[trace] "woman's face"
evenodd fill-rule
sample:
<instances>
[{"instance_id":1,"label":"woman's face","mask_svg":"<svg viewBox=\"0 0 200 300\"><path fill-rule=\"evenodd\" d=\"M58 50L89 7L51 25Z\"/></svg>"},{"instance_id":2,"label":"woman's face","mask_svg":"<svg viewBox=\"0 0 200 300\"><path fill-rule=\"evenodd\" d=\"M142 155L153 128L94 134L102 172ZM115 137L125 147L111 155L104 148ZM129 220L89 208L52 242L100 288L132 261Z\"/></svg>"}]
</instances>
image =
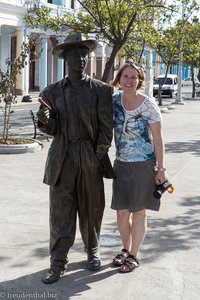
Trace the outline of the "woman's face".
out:
<instances>
[{"instance_id":1,"label":"woman's face","mask_svg":"<svg viewBox=\"0 0 200 300\"><path fill-rule=\"evenodd\" d=\"M126 67L122 72L119 83L121 87L122 90L126 93L135 93L137 89L137 87L139 83L139 75L137 71L133 68L130 66L131 67Z\"/></svg>"}]
</instances>

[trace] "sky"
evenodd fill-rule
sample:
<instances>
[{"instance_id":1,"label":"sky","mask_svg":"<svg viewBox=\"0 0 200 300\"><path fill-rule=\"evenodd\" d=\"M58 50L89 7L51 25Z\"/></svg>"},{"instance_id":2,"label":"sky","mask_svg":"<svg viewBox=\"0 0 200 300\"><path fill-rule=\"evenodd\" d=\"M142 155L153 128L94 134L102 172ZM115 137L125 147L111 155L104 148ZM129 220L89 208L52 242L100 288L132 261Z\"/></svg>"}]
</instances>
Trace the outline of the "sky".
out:
<instances>
[{"instance_id":1,"label":"sky","mask_svg":"<svg viewBox=\"0 0 200 300\"><path fill-rule=\"evenodd\" d=\"M199 9L199 10L194 12L192 15L192 17L197 16L200 22L200 7ZM170 4L180 4L180 1L172 0L167 0L167 3ZM182 13L180 9L180 18ZM189 3L192 3L192 0L190 0ZM196 0L198 4L199 1L200 0ZM199 5L200 6L200 2Z\"/></svg>"}]
</instances>

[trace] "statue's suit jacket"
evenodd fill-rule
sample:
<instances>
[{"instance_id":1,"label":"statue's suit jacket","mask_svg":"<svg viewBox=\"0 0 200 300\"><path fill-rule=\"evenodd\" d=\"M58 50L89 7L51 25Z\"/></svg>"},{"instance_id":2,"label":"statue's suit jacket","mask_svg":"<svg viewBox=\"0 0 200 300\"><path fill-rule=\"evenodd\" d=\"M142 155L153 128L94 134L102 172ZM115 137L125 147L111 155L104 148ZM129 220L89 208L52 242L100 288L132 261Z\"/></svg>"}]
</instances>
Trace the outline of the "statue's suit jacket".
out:
<instances>
[{"instance_id":1,"label":"statue's suit jacket","mask_svg":"<svg viewBox=\"0 0 200 300\"><path fill-rule=\"evenodd\" d=\"M86 81L83 88L80 89L83 101L80 101L80 112L85 125L81 129L81 139L92 142L97 158L99 159L102 166L102 176L109 178L116 178L108 155L107 153L112 141L113 133L113 120L111 87L107 84L101 81L93 79L87 76ZM51 117L48 123L44 125L38 120L38 126L40 130L54 137L49 150L45 167L44 182L49 185L55 185L61 170L70 141L68 136L67 119L67 107L68 105L67 100L69 95L70 89L68 78L67 77L62 80L48 86L41 94L42 99L48 103L52 109L50 113ZM77 122L76 117L73 122Z\"/></svg>"}]
</instances>

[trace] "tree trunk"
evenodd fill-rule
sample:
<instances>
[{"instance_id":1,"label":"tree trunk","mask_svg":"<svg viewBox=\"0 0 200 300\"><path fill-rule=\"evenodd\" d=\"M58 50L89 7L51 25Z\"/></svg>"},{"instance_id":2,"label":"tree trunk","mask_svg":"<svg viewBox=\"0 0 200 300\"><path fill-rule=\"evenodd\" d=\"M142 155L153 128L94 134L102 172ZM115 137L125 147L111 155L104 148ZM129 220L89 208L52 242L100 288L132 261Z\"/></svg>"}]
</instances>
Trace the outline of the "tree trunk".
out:
<instances>
[{"instance_id":1,"label":"tree trunk","mask_svg":"<svg viewBox=\"0 0 200 300\"><path fill-rule=\"evenodd\" d=\"M167 64L166 72L165 73L165 77L163 82L162 85L159 83L158 98L159 106L162 106L162 86L165 84L168 72L170 65L169 61Z\"/></svg>"},{"instance_id":2,"label":"tree trunk","mask_svg":"<svg viewBox=\"0 0 200 300\"><path fill-rule=\"evenodd\" d=\"M3 136L3 140L6 142L7 141L9 137L10 121L10 115L11 107L11 103L9 100L7 104L7 101L5 105L4 116L4 121Z\"/></svg>"},{"instance_id":3,"label":"tree trunk","mask_svg":"<svg viewBox=\"0 0 200 300\"><path fill-rule=\"evenodd\" d=\"M158 102L159 106L162 106L162 94L161 96L162 90L162 86L159 82L158 95Z\"/></svg>"},{"instance_id":4,"label":"tree trunk","mask_svg":"<svg viewBox=\"0 0 200 300\"><path fill-rule=\"evenodd\" d=\"M123 44L118 44L113 47L109 60L106 63L102 78L100 79L104 82L106 82L108 78L109 74L110 71L114 64L114 61L116 56L118 52L121 48Z\"/></svg>"},{"instance_id":5,"label":"tree trunk","mask_svg":"<svg viewBox=\"0 0 200 300\"><path fill-rule=\"evenodd\" d=\"M195 67L191 66L191 70L192 82L192 98L195 98L196 91L195 90L196 86L195 88L194 74L194 68Z\"/></svg>"}]
</instances>

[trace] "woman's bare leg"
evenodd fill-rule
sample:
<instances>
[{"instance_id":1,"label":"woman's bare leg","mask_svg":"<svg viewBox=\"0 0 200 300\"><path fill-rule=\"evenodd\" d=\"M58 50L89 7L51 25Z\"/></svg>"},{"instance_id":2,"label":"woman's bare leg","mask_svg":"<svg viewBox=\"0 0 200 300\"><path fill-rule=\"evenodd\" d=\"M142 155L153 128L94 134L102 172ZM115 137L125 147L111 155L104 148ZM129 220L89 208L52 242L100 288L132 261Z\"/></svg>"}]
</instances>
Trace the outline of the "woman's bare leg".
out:
<instances>
[{"instance_id":1,"label":"woman's bare leg","mask_svg":"<svg viewBox=\"0 0 200 300\"><path fill-rule=\"evenodd\" d=\"M130 250L130 254L136 257L137 257L138 253L146 234L147 228L147 224L146 211L145 209L140 211L132 213L132 231L131 229L132 236L132 245Z\"/></svg>"},{"instance_id":2,"label":"woman's bare leg","mask_svg":"<svg viewBox=\"0 0 200 300\"><path fill-rule=\"evenodd\" d=\"M117 221L120 234L122 242L124 248L130 251L132 247L132 234L131 230L132 226L132 222L131 213L126 209L124 210L118 210L117 213Z\"/></svg>"},{"instance_id":3,"label":"woman's bare leg","mask_svg":"<svg viewBox=\"0 0 200 300\"><path fill-rule=\"evenodd\" d=\"M139 262L137 258L138 253L144 239L146 233L147 227L146 210L142 210L137 212L132 213L131 218L132 216L132 226L131 230L132 238L132 244L130 252L130 254L125 262L121 266L119 271L124 273L129 272L133 270L137 267L139 266Z\"/></svg>"}]
</instances>

